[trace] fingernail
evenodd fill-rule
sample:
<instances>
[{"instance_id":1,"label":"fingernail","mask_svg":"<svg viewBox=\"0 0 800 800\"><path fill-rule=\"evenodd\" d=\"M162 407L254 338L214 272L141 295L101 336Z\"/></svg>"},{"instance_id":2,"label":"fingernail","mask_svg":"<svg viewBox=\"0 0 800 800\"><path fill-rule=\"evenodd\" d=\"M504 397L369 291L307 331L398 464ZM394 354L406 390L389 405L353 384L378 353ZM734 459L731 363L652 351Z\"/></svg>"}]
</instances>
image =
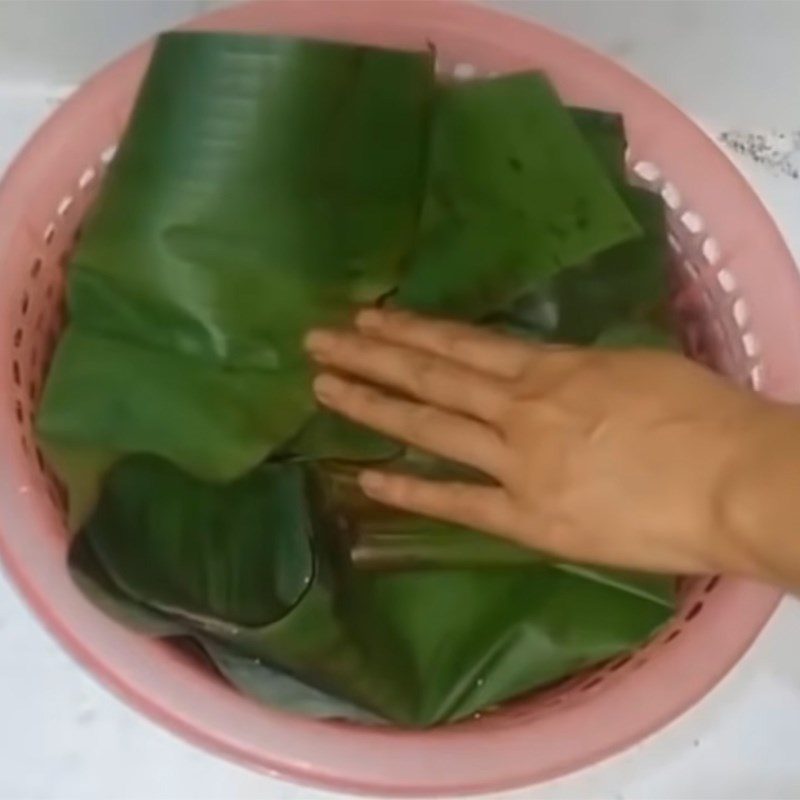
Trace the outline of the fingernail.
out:
<instances>
[{"instance_id":1,"label":"fingernail","mask_svg":"<svg viewBox=\"0 0 800 800\"><path fill-rule=\"evenodd\" d=\"M323 403L330 403L340 393L343 386L343 382L334 376L329 374L323 374L316 377L313 383L313 390L316 397Z\"/></svg>"},{"instance_id":2,"label":"fingernail","mask_svg":"<svg viewBox=\"0 0 800 800\"><path fill-rule=\"evenodd\" d=\"M358 479L361 489L368 495L379 493L386 483L385 478L381 473L373 471L365 471L360 474Z\"/></svg>"},{"instance_id":3,"label":"fingernail","mask_svg":"<svg viewBox=\"0 0 800 800\"><path fill-rule=\"evenodd\" d=\"M356 324L358 328L363 329L373 330L381 326L383 318L382 312L377 309L369 308L359 312L356 317Z\"/></svg>"},{"instance_id":4,"label":"fingernail","mask_svg":"<svg viewBox=\"0 0 800 800\"><path fill-rule=\"evenodd\" d=\"M332 349L335 344L336 335L329 331L321 330L313 330L305 336L304 346L313 356L317 357L323 355Z\"/></svg>"}]
</instances>

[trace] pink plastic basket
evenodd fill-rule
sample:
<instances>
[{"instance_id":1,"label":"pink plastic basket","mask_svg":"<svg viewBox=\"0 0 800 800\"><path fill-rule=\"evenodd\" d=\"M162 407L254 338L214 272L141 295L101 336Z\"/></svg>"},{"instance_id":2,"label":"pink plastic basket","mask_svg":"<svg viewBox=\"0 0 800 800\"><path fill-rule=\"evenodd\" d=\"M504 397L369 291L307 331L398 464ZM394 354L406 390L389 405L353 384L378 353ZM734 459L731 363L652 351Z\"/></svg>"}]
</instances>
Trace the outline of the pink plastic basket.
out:
<instances>
[{"instance_id":1,"label":"pink plastic basket","mask_svg":"<svg viewBox=\"0 0 800 800\"><path fill-rule=\"evenodd\" d=\"M709 578L689 583L677 619L638 653L471 721L421 734L312 721L272 711L242 697L177 650L126 631L88 604L72 584L65 568L66 537L61 498L35 445L31 424L46 367L61 327L64 266L124 124L150 51L146 45L103 70L57 111L27 145L0 185L0 267L4 290L0 299L0 438L4 468L0 474L0 552L13 580L45 623L78 660L135 707L177 733L211 750L270 773L341 790L403 795L475 793L532 783L593 763L655 731L705 694L739 659L770 616L780 597L776 590L738 580ZM629 167L634 178L661 193L669 212L676 281L690 287L681 311L689 344L742 383L781 399L800 400L800 279L774 225L746 183L712 142L673 105L620 67L581 46L539 26L459 2L367 2L331 0L327 2L267 2L237 6L197 20L191 27L300 34L399 46L437 45L441 69L460 78L491 72L536 68L546 70L568 102L624 112L630 140Z\"/></svg>"}]
</instances>

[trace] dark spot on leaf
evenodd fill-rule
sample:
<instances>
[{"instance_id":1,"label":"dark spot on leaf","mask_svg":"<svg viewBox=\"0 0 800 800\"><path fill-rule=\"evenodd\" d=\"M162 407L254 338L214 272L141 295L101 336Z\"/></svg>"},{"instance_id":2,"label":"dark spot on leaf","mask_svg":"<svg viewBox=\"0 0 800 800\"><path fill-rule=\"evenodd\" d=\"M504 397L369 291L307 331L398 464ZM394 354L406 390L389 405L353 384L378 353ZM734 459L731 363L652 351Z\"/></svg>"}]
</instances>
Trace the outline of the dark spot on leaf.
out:
<instances>
[{"instance_id":1,"label":"dark spot on leaf","mask_svg":"<svg viewBox=\"0 0 800 800\"><path fill-rule=\"evenodd\" d=\"M523 164L521 160L515 157L509 157L508 162L509 166L516 172L521 172L523 169Z\"/></svg>"}]
</instances>

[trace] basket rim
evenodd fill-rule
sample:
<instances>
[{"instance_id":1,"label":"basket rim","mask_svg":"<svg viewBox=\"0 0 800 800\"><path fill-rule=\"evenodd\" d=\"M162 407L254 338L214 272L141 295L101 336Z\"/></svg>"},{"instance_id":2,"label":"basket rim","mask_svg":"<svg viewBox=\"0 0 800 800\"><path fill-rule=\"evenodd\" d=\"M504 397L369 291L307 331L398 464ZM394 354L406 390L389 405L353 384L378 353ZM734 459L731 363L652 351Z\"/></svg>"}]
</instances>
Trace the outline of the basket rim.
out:
<instances>
[{"instance_id":1,"label":"basket rim","mask_svg":"<svg viewBox=\"0 0 800 800\"><path fill-rule=\"evenodd\" d=\"M728 578L720 590L728 614L737 618L735 631L712 613L704 628L689 632L685 639L707 640L710 625L723 624L717 643L697 670L689 674L685 648L667 651L656 670L649 661L637 672L637 681L615 685L578 708L567 709L555 716L491 732L476 747L467 727L455 726L422 734L349 728L295 718L262 707L237 715L233 723L223 714L245 700L214 696L212 711L198 711L198 698L212 703L212 696L193 680L190 668L175 663L170 679L175 695L164 694L140 664L135 670L115 659L113 648L92 642L92 631L74 626L69 613L49 598L50 585L26 567L25 549L11 529L44 533L49 527L48 517L31 493L21 491L26 479L22 465L12 462L0 477L0 557L12 579L38 617L74 658L120 697L153 720L197 745L267 773L329 789L396 796L461 795L508 789L548 779L591 764L643 739L696 703L738 662L771 616L782 595L777 589ZM548 42L575 57L583 66L624 87L629 94L680 128L683 139L694 147L694 162L709 165L724 192L756 222L737 241L744 244L752 233L760 257L769 256L776 270L790 270L797 284L793 261L770 217L741 174L720 149L671 102L613 61L539 24L458 0L391 0L368 4L355 0L261 0L205 15L182 26L196 29L237 28L267 17L274 32L309 32L322 28L334 38L348 30L354 38L369 37L372 26L391 27L413 38L423 28L432 35L475 35L524 59L532 45ZM63 146L63 130L92 110L94 96L140 74L152 45L147 42L101 70L50 116L13 161L0 183L0 258L10 246L27 202L36 195ZM766 371L765 388L773 395L800 399L800 354L794 353L790 365ZM681 691L663 691L654 700L652 690L669 673L682 677ZM8 413L0 408L0 441L9 442L14 433L10 403ZM0 334L0 364L10 362L10 336ZM794 286L785 299L788 309L800 309L800 289ZM587 721L614 720L587 731ZM260 729L235 729L243 721ZM620 706L632 707L635 713L620 714ZM86 619L98 613L87 607ZM706 204L694 203L706 215ZM156 651L149 647L144 662ZM418 773L410 765L421 762Z\"/></svg>"}]
</instances>

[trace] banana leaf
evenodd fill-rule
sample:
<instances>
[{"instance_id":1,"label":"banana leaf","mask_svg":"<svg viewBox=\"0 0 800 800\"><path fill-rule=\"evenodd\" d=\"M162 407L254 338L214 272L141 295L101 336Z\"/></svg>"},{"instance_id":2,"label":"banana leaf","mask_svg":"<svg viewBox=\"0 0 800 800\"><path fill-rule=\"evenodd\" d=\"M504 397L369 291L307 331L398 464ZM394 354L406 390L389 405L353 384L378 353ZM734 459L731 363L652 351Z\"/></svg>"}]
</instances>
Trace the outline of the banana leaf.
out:
<instances>
[{"instance_id":1,"label":"banana leaf","mask_svg":"<svg viewBox=\"0 0 800 800\"><path fill-rule=\"evenodd\" d=\"M70 323L57 351L36 424L46 453L67 485L95 495L100 469L88 474L60 458L65 448L100 449L110 458L141 452L162 455L198 477L227 482L243 474L296 433L314 411L301 341L309 327L343 321L358 303L375 300L396 286L402 263L413 245L424 177L429 111L434 94L432 53L405 52L274 37L173 32L160 38L126 131L70 265L68 287Z\"/></svg>"},{"instance_id":2,"label":"banana leaf","mask_svg":"<svg viewBox=\"0 0 800 800\"><path fill-rule=\"evenodd\" d=\"M552 291L558 299L559 319L553 336L555 340L579 344L592 344L606 329L624 322L644 321L659 306L665 304L668 292L667 273L666 224L662 198L645 190L632 187L620 187L621 194L645 233L641 238L627 242L598 255L584 264L565 270L554 278Z\"/></svg>"},{"instance_id":3,"label":"banana leaf","mask_svg":"<svg viewBox=\"0 0 800 800\"><path fill-rule=\"evenodd\" d=\"M553 282L545 282L544 285L529 289L497 311L487 315L481 323L499 332L538 342L554 341L558 338L556 333L559 329L560 313L560 300L554 289Z\"/></svg>"},{"instance_id":4,"label":"banana leaf","mask_svg":"<svg viewBox=\"0 0 800 800\"><path fill-rule=\"evenodd\" d=\"M394 300L399 305L422 311L476 319L504 305L524 290L553 276L565 266L581 263L597 253L642 234L640 228L544 76L534 73L524 73L492 79L461 83L441 88L432 121L427 188L423 205L419 241Z\"/></svg>"},{"instance_id":5,"label":"banana leaf","mask_svg":"<svg viewBox=\"0 0 800 800\"><path fill-rule=\"evenodd\" d=\"M181 622L134 599L120 590L106 571L102 563L95 553L88 536L80 536L73 539L68 555L68 566L73 579L84 595L106 614L118 622L139 633L156 637L167 638L178 636L185 632Z\"/></svg>"},{"instance_id":6,"label":"banana leaf","mask_svg":"<svg viewBox=\"0 0 800 800\"><path fill-rule=\"evenodd\" d=\"M243 692L268 705L291 712L324 719L345 719L366 724L385 724L385 720L353 704L308 685L258 659L241 655L230 647L194 631L181 620L157 611L122 593L109 578L93 550L88 537L81 537L74 542L69 555L69 566L72 577L87 597L108 615L125 626L142 634L165 639L180 646L188 642L195 642L200 645L221 677Z\"/></svg>"},{"instance_id":7,"label":"banana leaf","mask_svg":"<svg viewBox=\"0 0 800 800\"><path fill-rule=\"evenodd\" d=\"M132 117L69 270L70 324L56 354L37 423L44 450L69 488L72 523L80 528L70 547L70 569L86 595L125 625L164 638L187 637L201 645L221 674L252 697L304 714L417 727L457 720L639 645L669 617L673 602L671 580L551 561L483 534L379 507L355 489L354 475L371 460L427 477L487 481L483 475L405 447L314 407L300 341L309 327L346 321L359 305L383 300L469 319L521 302L521 321L543 338L558 336L566 301L597 315L604 335L620 338L621 326L651 321L637 316L642 294L614 277L610 301L595 299L603 259L652 235L623 180L620 118L562 107L543 76L527 74L434 89L432 55L272 37L180 33L161 37ZM569 271L581 284L570 294L557 282ZM635 295L623 311L607 312L622 292Z\"/></svg>"},{"instance_id":8,"label":"banana leaf","mask_svg":"<svg viewBox=\"0 0 800 800\"><path fill-rule=\"evenodd\" d=\"M224 678L243 693L271 707L314 718L340 720L372 725L386 725L385 719L352 703L316 688L292 676L273 667L261 659L241 655L231 648L211 640L204 640L203 647L217 669Z\"/></svg>"},{"instance_id":9,"label":"banana leaf","mask_svg":"<svg viewBox=\"0 0 800 800\"><path fill-rule=\"evenodd\" d=\"M556 338L580 344L597 343L607 330L626 324L641 325L642 335L638 345L664 346L673 339L667 319L659 325L648 318L665 306L668 295L668 257L664 203L657 194L628 185L625 167L626 140L621 116L587 109L572 109L571 113L583 137L612 180L643 231L643 236L624 243L596 255L587 267L563 271L554 280L561 310Z\"/></svg>"},{"instance_id":10,"label":"banana leaf","mask_svg":"<svg viewBox=\"0 0 800 800\"><path fill-rule=\"evenodd\" d=\"M434 521L424 518L398 514L378 523L373 520L352 536L351 559L358 568L386 571L390 570L465 569L476 570L549 564L552 568L643 597L668 609L673 609L675 600L675 580L667 576L612 569L555 561L529 548L495 538L466 527Z\"/></svg>"},{"instance_id":11,"label":"banana leaf","mask_svg":"<svg viewBox=\"0 0 800 800\"><path fill-rule=\"evenodd\" d=\"M390 460L401 455L404 449L403 445L366 427L350 421L325 409L321 409L309 419L297 435L276 453L274 457L295 460L343 460L364 463Z\"/></svg>"},{"instance_id":12,"label":"banana leaf","mask_svg":"<svg viewBox=\"0 0 800 800\"><path fill-rule=\"evenodd\" d=\"M615 303L612 313L625 304L627 294L641 295L637 284L630 285L627 279L641 271L639 253L648 254L652 237L658 241L658 253L663 253L664 229L658 229L646 214L634 214L644 231L646 241L636 238L615 250L607 260L608 266L595 289L596 278L581 281L581 276L573 276L560 287L562 298L544 296L545 290L527 294L517 300L502 318L502 330L529 337L533 334L543 340L556 338L571 341L575 330L586 321L586 311L592 312L599 293L601 301ZM361 461L379 461L391 458L399 452L397 446L384 437L323 411L316 415L286 448L287 453L298 458L328 458ZM626 145L621 115L574 107L568 110L573 123L620 192L634 191L624 184L624 154ZM531 93L531 102L538 104L546 97L544 107L538 112L544 117L551 108L552 96L546 91ZM426 285L414 290L404 283L396 300L401 303L407 303L408 292L421 291L429 298L430 287ZM660 264L658 271L646 270L646 276L657 275L656 290L660 299L663 289ZM566 323L559 326L559 304L567 304ZM499 286L504 277L502 270L491 272L491 278ZM519 76L533 81L536 90L541 90L540 76ZM498 80L486 82L492 91L496 91ZM495 186L501 186L502 173L494 181ZM432 188L425 203L433 203ZM516 193L517 187L513 184L508 191ZM568 122L560 118L561 125L567 128ZM503 295L511 290L502 286ZM442 269L438 261L434 270ZM442 279L449 277L443 270ZM570 322L573 315L579 320ZM505 116L513 116L509 109ZM602 252L597 259L605 259Z\"/></svg>"},{"instance_id":13,"label":"banana leaf","mask_svg":"<svg viewBox=\"0 0 800 800\"><path fill-rule=\"evenodd\" d=\"M636 344L630 337L636 329L642 332L641 347L652 343L657 326L649 320L657 309L665 304L668 292L667 271L666 224L662 199L651 192L628 185L625 176L624 154L626 146L622 121L618 115L584 109L570 109L573 120L585 141L632 213L643 232L642 236L628 240L558 272L552 279L531 286L503 308L487 317L488 323L505 331L541 340L586 345L597 343L606 330L630 325L628 343ZM659 347L671 340L668 326L661 325L662 332L657 338Z\"/></svg>"},{"instance_id":14,"label":"banana leaf","mask_svg":"<svg viewBox=\"0 0 800 800\"><path fill-rule=\"evenodd\" d=\"M638 322L622 323L605 329L595 342L595 346L619 349L634 348L643 348L673 350L678 349L678 343L674 334L668 329L661 325L646 321Z\"/></svg>"},{"instance_id":15,"label":"banana leaf","mask_svg":"<svg viewBox=\"0 0 800 800\"><path fill-rule=\"evenodd\" d=\"M108 577L132 598L154 610L176 617L202 621L207 618L237 625L261 625L283 615L305 591L313 574L312 534L305 489L306 474L299 466L263 464L236 481L221 486L200 482L163 460L150 456L132 456L117 463L108 474L99 503L84 533Z\"/></svg>"},{"instance_id":16,"label":"banana leaf","mask_svg":"<svg viewBox=\"0 0 800 800\"><path fill-rule=\"evenodd\" d=\"M568 110L572 120L586 143L611 179L617 185L625 183L625 153L627 146L623 118L620 114L578 107L573 107Z\"/></svg>"},{"instance_id":17,"label":"banana leaf","mask_svg":"<svg viewBox=\"0 0 800 800\"><path fill-rule=\"evenodd\" d=\"M318 715L363 720L375 717L415 728L458 719L636 645L668 618L672 607L667 596L642 584L632 592L621 575L598 581L589 569L565 571L543 563L462 564L459 568L376 570L356 568L349 559L350 523L339 494L329 492L329 482L318 481L319 469L299 464L268 465L229 486L200 482L163 460L130 456L111 469L97 512L72 547L72 570L81 569L81 587L107 607L144 609L158 621L172 620L167 636L180 632L198 637L223 674L248 693ZM277 601L272 586L280 571L285 590ZM313 569L307 562L309 530L314 552ZM301 487L309 495L304 503L291 495ZM226 514L224 509L243 509L242 513ZM279 489L288 482L291 493Z\"/></svg>"},{"instance_id":18,"label":"banana leaf","mask_svg":"<svg viewBox=\"0 0 800 800\"><path fill-rule=\"evenodd\" d=\"M336 595L310 592L283 621L237 642L238 650L261 655L312 685L322 686L401 725L422 726L456 720L638 645L669 617L668 609L601 584L574 577L545 566L518 569L373 572L358 570L337 586ZM313 639L307 632L311 626L319 626Z\"/></svg>"}]
</instances>

